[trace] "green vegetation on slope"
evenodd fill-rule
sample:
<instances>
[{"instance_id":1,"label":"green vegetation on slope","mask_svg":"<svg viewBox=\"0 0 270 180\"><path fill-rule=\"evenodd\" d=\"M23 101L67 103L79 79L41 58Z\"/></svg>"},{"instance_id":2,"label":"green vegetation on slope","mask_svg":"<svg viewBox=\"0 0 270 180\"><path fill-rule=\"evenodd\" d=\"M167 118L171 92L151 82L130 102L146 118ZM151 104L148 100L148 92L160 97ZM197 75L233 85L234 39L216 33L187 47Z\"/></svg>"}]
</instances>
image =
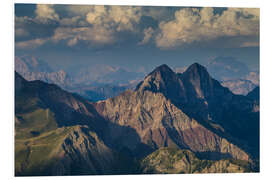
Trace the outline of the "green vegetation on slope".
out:
<instances>
[{"instance_id":1,"label":"green vegetation on slope","mask_svg":"<svg viewBox=\"0 0 270 180\"><path fill-rule=\"evenodd\" d=\"M249 166L247 162L243 161L228 159L224 159L216 161L210 160L202 160L197 158L194 153L188 150L184 150L173 148L161 148L149 155L141 161L141 168L142 172L148 174L148 173L153 174L168 174L191 173L230 173L249 172Z\"/></svg>"},{"instance_id":2,"label":"green vegetation on slope","mask_svg":"<svg viewBox=\"0 0 270 180\"><path fill-rule=\"evenodd\" d=\"M16 116L17 120L15 125L16 131L16 139L21 139L34 137L46 132L53 130L57 128L57 124L53 113L48 109L43 109L39 108L29 113L16 114Z\"/></svg>"},{"instance_id":3,"label":"green vegetation on slope","mask_svg":"<svg viewBox=\"0 0 270 180\"><path fill-rule=\"evenodd\" d=\"M50 175L51 170L52 166L51 166L57 159L57 151L65 138L71 129L71 127L67 127L61 128L44 133L40 136L36 137L21 139L15 139L15 175Z\"/></svg>"}]
</instances>

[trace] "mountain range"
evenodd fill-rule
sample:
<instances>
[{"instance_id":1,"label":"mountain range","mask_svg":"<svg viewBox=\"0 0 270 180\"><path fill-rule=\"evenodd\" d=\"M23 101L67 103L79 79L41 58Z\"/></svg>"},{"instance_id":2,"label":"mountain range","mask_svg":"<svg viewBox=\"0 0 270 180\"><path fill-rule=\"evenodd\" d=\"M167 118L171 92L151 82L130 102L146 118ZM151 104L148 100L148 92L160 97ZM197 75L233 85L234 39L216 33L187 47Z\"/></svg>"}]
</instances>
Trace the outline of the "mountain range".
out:
<instances>
[{"instance_id":1,"label":"mountain range","mask_svg":"<svg viewBox=\"0 0 270 180\"><path fill-rule=\"evenodd\" d=\"M99 64L91 66L86 67L78 68L76 72L67 73L63 70L54 71L47 63L39 58L33 56L25 55L23 56L15 56L15 71L22 75L26 80L30 81L37 80L41 80L45 82L55 84L68 91L80 94L82 96L93 101L103 100L117 95L127 89L133 89L140 80L143 79L144 71L136 72L129 71L123 68Z\"/></svg>"},{"instance_id":2,"label":"mountain range","mask_svg":"<svg viewBox=\"0 0 270 180\"><path fill-rule=\"evenodd\" d=\"M133 71L121 67L98 64L89 66L79 67L74 70L66 72L62 70L55 71L44 61L33 56L25 55L23 56L17 56L15 59L15 70L23 76L27 80L41 80L45 82L56 84L65 90L77 93L86 98L92 101L97 101L106 99L118 95L128 89L134 89L137 83L142 80L146 73L145 68L137 70L133 69ZM259 73L255 71L250 71L246 65L232 57L217 57L217 58L210 60L206 67L210 71L214 78L219 80L224 87L228 87L234 94L246 95L257 86L259 86ZM177 73L183 73L188 67L177 67L173 69Z\"/></svg>"},{"instance_id":3,"label":"mountain range","mask_svg":"<svg viewBox=\"0 0 270 180\"><path fill-rule=\"evenodd\" d=\"M251 70L242 62L233 57L225 57L219 56L217 57L209 60L207 64L206 65L207 70L209 71L213 78L217 79L222 85L223 86L229 88L234 94L241 95L246 95L250 92L257 86L259 86L259 71L253 70L254 71ZM177 73L182 73L188 68L186 67L177 67L173 69Z\"/></svg>"},{"instance_id":4,"label":"mountain range","mask_svg":"<svg viewBox=\"0 0 270 180\"><path fill-rule=\"evenodd\" d=\"M216 80L211 77L205 67L195 62L182 73L176 73L165 64L158 67L151 72L138 84L134 90L126 90L118 95L102 101L92 102L76 94L68 92L55 85L37 80L33 81L28 81L15 71L15 176L36 175L70 175L93 174L130 174L153 173L178 173L259 172L259 91L257 87L246 96L233 94L228 88L224 87Z\"/></svg>"},{"instance_id":5,"label":"mountain range","mask_svg":"<svg viewBox=\"0 0 270 180\"><path fill-rule=\"evenodd\" d=\"M86 85L95 84L100 84L121 85L126 85L133 81L139 80L143 79L144 73L142 72L129 71L124 68L115 66L112 66L100 64L95 64L97 65L93 65L86 67L79 68L76 72L77 73L73 73L73 83L76 84L82 84Z\"/></svg>"},{"instance_id":6,"label":"mountain range","mask_svg":"<svg viewBox=\"0 0 270 180\"><path fill-rule=\"evenodd\" d=\"M45 82L56 84L64 88L71 86L72 81L68 74L63 70L55 71L45 62L33 56L24 55L26 56L16 57L15 58L15 71L16 71L21 74L24 78L30 81L37 80L41 80Z\"/></svg>"},{"instance_id":7,"label":"mountain range","mask_svg":"<svg viewBox=\"0 0 270 180\"><path fill-rule=\"evenodd\" d=\"M229 88L231 92L232 91L235 94L242 95L246 95L250 92L256 87L259 85L256 85L249 80L242 79L238 79L236 80L229 80L223 81L221 82L222 86Z\"/></svg>"},{"instance_id":8,"label":"mountain range","mask_svg":"<svg viewBox=\"0 0 270 180\"><path fill-rule=\"evenodd\" d=\"M213 59L208 62L207 66L206 66L210 74L218 80L221 81L236 79L245 77L249 75L250 71L247 65L237 60L236 58L232 57L227 57L219 56Z\"/></svg>"}]
</instances>

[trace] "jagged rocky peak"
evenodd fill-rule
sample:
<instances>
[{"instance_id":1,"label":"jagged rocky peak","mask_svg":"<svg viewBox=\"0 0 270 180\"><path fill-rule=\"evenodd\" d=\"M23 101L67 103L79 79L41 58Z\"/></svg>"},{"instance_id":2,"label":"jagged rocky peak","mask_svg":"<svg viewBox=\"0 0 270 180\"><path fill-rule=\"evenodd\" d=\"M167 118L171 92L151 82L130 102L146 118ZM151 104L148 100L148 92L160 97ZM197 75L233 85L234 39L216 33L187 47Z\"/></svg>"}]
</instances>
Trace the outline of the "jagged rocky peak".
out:
<instances>
[{"instance_id":1,"label":"jagged rocky peak","mask_svg":"<svg viewBox=\"0 0 270 180\"><path fill-rule=\"evenodd\" d=\"M187 70L183 73L184 76L188 76L191 80L194 79L192 80L201 79L206 79L204 78L209 79L210 77L210 76L206 68L198 63L193 63L195 64L190 65Z\"/></svg>"},{"instance_id":2,"label":"jagged rocky peak","mask_svg":"<svg viewBox=\"0 0 270 180\"><path fill-rule=\"evenodd\" d=\"M152 71L149 75L156 75L157 73L161 73L163 75L170 74L174 74L173 70L167 65L165 64L163 64L159 66Z\"/></svg>"},{"instance_id":3,"label":"jagged rocky peak","mask_svg":"<svg viewBox=\"0 0 270 180\"><path fill-rule=\"evenodd\" d=\"M170 67L165 64L162 65L156 68L150 73L148 74L142 82L140 82L136 88L136 91L143 92L146 90L151 91L155 93L163 93L167 98L174 99L180 101L186 100L185 99L185 93L184 86L181 80L177 75Z\"/></svg>"},{"instance_id":4,"label":"jagged rocky peak","mask_svg":"<svg viewBox=\"0 0 270 180\"><path fill-rule=\"evenodd\" d=\"M164 64L162 65L161 65L156 68L150 73L147 75L144 81L147 80L152 79L150 80L155 80L157 82L165 81L169 81L176 80L176 74L174 72L168 65Z\"/></svg>"},{"instance_id":5,"label":"jagged rocky peak","mask_svg":"<svg viewBox=\"0 0 270 180\"><path fill-rule=\"evenodd\" d=\"M193 97L194 97L194 95L198 98L207 98L215 96L217 92L215 92L216 90L220 91L224 91L225 90L220 84L220 83L211 77L206 68L198 63L195 63L188 67L188 68L183 74L179 74L179 76L182 80L184 82L185 86L188 90L189 95Z\"/></svg>"}]
</instances>

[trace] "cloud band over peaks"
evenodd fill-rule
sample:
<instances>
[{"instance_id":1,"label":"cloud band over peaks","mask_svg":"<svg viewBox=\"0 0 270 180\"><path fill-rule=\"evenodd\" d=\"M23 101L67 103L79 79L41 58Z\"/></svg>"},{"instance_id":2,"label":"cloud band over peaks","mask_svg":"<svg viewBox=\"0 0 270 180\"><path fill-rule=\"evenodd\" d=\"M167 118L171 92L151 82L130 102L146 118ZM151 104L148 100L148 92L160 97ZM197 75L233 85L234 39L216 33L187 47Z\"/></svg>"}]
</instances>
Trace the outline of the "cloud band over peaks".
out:
<instances>
[{"instance_id":1,"label":"cloud band over peaks","mask_svg":"<svg viewBox=\"0 0 270 180\"><path fill-rule=\"evenodd\" d=\"M112 45L115 43L129 42L139 46L143 46L149 44L160 49L174 49L183 46L201 43L210 43L223 38L231 38L234 45L238 47L259 46L259 9L253 8L214 8L206 7L202 8L160 7L128 6L74 5L54 5L38 4L33 11L33 16L15 16L15 39L17 48L24 49L40 47L48 42L54 45L63 44L69 47L74 47L82 43L87 49L96 46L101 47L105 45Z\"/></svg>"}]
</instances>

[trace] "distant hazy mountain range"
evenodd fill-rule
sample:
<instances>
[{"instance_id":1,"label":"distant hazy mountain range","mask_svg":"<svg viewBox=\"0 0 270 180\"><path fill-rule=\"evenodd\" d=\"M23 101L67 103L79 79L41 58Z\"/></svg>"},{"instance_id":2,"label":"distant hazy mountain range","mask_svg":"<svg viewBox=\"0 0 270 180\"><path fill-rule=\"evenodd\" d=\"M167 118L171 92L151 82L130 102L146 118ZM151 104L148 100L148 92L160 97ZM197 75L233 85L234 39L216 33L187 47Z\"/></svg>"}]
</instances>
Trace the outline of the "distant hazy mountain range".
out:
<instances>
[{"instance_id":1,"label":"distant hazy mountain range","mask_svg":"<svg viewBox=\"0 0 270 180\"><path fill-rule=\"evenodd\" d=\"M242 79L238 79L236 80L231 80L223 81L221 82L222 86L227 87L235 94L244 95L246 95L253 90L256 86L256 85L251 82L252 81Z\"/></svg>"},{"instance_id":2,"label":"distant hazy mountain range","mask_svg":"<svg viewBox=\"0 0 270 180\"><path fill-rule=\"evenodd\" d=\"M247 76L250 72L249 68L243 63L239 61L232 57L217 57L216 59L210 60L206 66L210 74L218 80L220 81L224 81L229 80L242 78Z\"/></svg>"},{"instance_id":3,"label":"distant hazy mountain range","mask_svg":"<svg viewBox=\"0 0 270 180\"><path fill-rule=\"evenodd\" d=\"M145 73L141 72L131 72L119 67L114 67L100 64L88 67L79 68L77 72L70 75L66 72L62 70L57 71L53 71L48 64L41 60L33 56L21 56L15 58L15 70L24 77L27 81L37 80L41 80L45 82L56 84L66 90L78 93L86 98L94 101L103 100L113 96L117 95L127 89L131 89L135 87L138 82L143 79Z\"/></svg>"},{"instance_id":4,"label":"distant hazy mountain range","mask_svg":"<svg viewBox=\"0 0 270 180\"><path fill-rule=\"evenodd\" d=\"M217 57L216 59L210 60L207 66L207 68L210 74L214 77L221 82L224 87L228 87L233 93L238 94L246 95L257 86L259 86L259 74L258 72L250 71L248 67L243 63L239 61L232 57Z\"/></svg>"},{"instance_id":5,"label":"distant hazy mountain range","mask_svg":"<svg viewBox=\"0 0 270 180\"><path fill-rule=\"evenodd\" d=\"M259 172L259 91L257 87L246 96L236 95L210 76L206 68L195 62L182 73L176 73L166 65L159 66L150 73L132 90L127 90L117 96L102 101L94 102L89 101L82 97L66 91L55 85L39 81L28 81L16 72L15 74L15 175L72 175L95 174L125 174L158 173L192 173L245 172Z\"/></svg>"},{"instance_id":6,"label":"distant hazy mountain range","mask_svg":"<svg viewBox=\"0 0 270 180\"><path fill-rule=\"evenodd\" d=\"M133 82L134 81L138 81L142 79L143 79L144 75L143 73L134 72L123 69L124 68L110 66L106 65L99 64L88 67L78 69L77 73L74 73L73 77L74 81L73 83L76 84L83 84L87 85L92 84L108 84L121 86L122 85L127 85Z\"/></svg>"},{"instance_id":7,"label":"distant hazy mountain range","mask_svg":"<svg viewBox=\"0 0 270 180\"><path fill-rule=\"evenodd\" d=\"M71 86L71 79L67 74L66 72L62 70L58 71L53 71L48 64L43 61L32 56L22 56L20 57L15 57L15 70L19 73L26 79L30 81L33 80L41 80L50 83L58 84L60 86L64 88L65 87Z\"/></svg>"},{"instance_id":8,"label":"distant hazy mountain range","mask_svg":"<svg viewBox=\"0 0 270 180\"><path fill-rule=\"evenodd\" d=\"M15 70L23 76L27 80L41 80L45 82L56 84L68 91L75 92L90 100L94 101L103 100L115 96L128 89L134 89L137 83L142 80L145 75L145 71L130 71L122 68L99 64L87 67L80 67L77 71L70 74L62 70L57 71L53 71L49 65L43 61L33 56L21 56L15 58ZM218 57L208 62L207 69L210 71L214 78L218 79L224 87L228 87L233 93L237 94L246 95L257 86L259 86L259 73L257 72L251 71L242 63L231 57ZM188 67L177 67L173 69L177 73L183 73Z\"/></svg>"}]
</instances>

